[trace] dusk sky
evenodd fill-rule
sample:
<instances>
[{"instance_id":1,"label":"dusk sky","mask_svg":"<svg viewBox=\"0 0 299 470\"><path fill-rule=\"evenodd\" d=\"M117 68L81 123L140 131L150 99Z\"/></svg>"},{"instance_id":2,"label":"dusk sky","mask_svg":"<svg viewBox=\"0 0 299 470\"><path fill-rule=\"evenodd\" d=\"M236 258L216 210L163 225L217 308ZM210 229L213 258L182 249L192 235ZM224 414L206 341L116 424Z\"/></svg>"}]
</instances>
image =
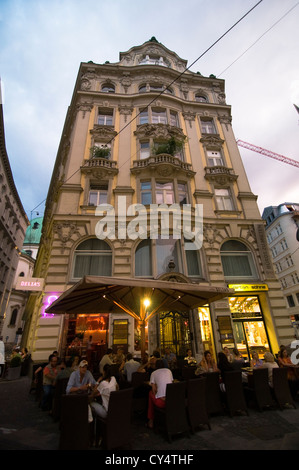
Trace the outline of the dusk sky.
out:
<instances>
[{"instance_id":1,"label":"dusk sky","mask_svg":"<svg viewBox=\"0 0 299 470\"><path fill-rule=\"evenodd\" d=\"M17 190L29 219L36 216L36 210L42 215L67 110L70 103L80 63L91 61L98 63L119 62L119 54L154 37L161 43L187 61L189 66L196 60L190 70L206 76L213 74L225 81L227 104L232 105L232 124L236 138L299 161L299 115L294 105L299 106L299 2L295 0L264 0L257 6L258 0L156 0L150 2L141 0L5 0L0 0L0 74L7 150ZM299 168L239 147L252 192L258 196L258 205L261 213L265 207L286 202L299 202ZM211 45L255 5L254 10L200 59L196 61Z\"/></svg>"}]
</instances>

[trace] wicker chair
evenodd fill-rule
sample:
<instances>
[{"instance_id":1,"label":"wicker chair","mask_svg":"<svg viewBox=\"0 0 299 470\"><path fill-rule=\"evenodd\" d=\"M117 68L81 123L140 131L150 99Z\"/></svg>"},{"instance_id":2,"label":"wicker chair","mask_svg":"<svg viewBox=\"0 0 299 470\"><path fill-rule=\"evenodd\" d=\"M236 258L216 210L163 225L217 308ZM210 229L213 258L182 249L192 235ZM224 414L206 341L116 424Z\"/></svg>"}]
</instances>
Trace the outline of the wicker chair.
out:
<instances>
[{"instance_id":1,"label":"wicker chair","mask_svg":"<svg viewBox=\"0 0 299 470\"><path fill-rule=\"evenodd\" d=\"M268 375L268 370L265 368L257 368L259 369L254 369L252 374L253 375L249 376L248 386L244 389L249 399L251 396L257 405L259 410L261 411L266 408L269 408L275 406L275 402L273 398L269 384Z\"/></svg>"},{"instance_id":2,"label":"wicker chair","mask_svg":"<svg viewBox=\"0 0 299 470\"><path fill-rule=\"evenodd\" d=\"M61 400L61 409L60 432L59 450L88 450L91 436L91 427L93 423L88 422L88 394L69 394L67 395L62 395Z\"/></svg>"},{"instance_id":3,"label":"wicker chair","mask_svg":"<svg viewBox=\"0 0 299 470\"><path fill-rule=\"evenodd\" d=\"M61 405L62 395L66 395L66 389L69 379L70 378L61 378L56 381L52 405L52 416L54 420L54 421L58 421L60 419L61 413Z\"/></svg>"},{"instance_id":4,"label":"wicker chair","mask_svg":"<svg viewBox=\"0 0 299 470\"><path fill-rule=\"evenodd\" d=\"M220 376L219 372L212 372L207 374L206 375L206 395L207 411L209 416L215 414L220 414L224 413L224 407L221 395L220 386Z\"/></svg>"},{"instance_id":5,"label":"wicker chair","mask_svg":"<svg viewBox=\"0 0 299 470\"><path fill-rule=\"evenodd\" d=\"M109 405L107 417L105 418L96 417L96 442L98 442L100 436L103 438L102 445L105 449L109 450L126 446L131 446L131 431L132 409L133 388L127 388L125 389L111 392L109 400Z\"/></svg>"},{"instance_id":6,"label":"wicker chair","mask_svg":"<svg viewBox=\"0 0 299 470\"><path fill-rule=\"evenodd\" d=\"M186 382L175 382L167 385L166 390L166 397L165 408L161 408L155 407L154 420L154 426L156 431L161 427L165 428L169 443L172 442L172 436L176 434L185 433L189 434L189 426L187 418L186 405Z\"/></svg>"},{"instance_id":7,"label":"wicker chair","mask_svg":"<svg viewBox=\"0 0 299 470\"><path fill-rule=\"evenodd\" d=\"M287 376L287 368L279 368L273 368L273 390L275 398L281 410L287 405L292 405L296 410L296 406L291 394L290 388Z\"/></svg>"},{"instance_id":8,"label":"wicker chair","mask_svg":"<svg viewBox=\"0 0 299 470\"><path fill-rule=\"evenodd\" d=\"M200 379L189 380L187 384L187 405L188 415L190 426L193 433L195 428L203 425L207 425L209 429L211 429L206 403L206 378L198 378Z\"/></svg>"},{"instance_id":9,"label":"wicker chair","mask_svg":"<svg viewBox=\"0 0 299 470\"><path fill-rule=\"evenodd\" d=\"M248 416L248 411L244 393L242 379L242 375L241 371L230 371L224 373L224 378L226 397L226 402L230 416L233 416L237 412L244 411Z\"/></svg>"}]
</instances>

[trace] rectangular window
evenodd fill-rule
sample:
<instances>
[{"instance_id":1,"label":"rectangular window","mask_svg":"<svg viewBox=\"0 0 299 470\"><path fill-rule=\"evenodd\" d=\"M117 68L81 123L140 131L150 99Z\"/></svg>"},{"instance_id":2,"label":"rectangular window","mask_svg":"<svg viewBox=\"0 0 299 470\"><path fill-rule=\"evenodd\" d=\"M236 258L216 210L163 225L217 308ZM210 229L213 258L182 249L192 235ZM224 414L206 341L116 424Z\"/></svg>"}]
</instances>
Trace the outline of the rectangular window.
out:
<instances>
[{"instance_id":1,"label":"rectangular window","mask_svg":"<svg viewBox=\"0 0 299 470\"><path fill-rule=\"evenodd\" d=\"M156 183L156 203L159 204L164 204L162 203L169 204L173 204L174 202L174 195L173 184L170 182L166 183Z\"/></svg>"},{"instance_id":2,"label":"rectangular window","mask_svg":"<svg viewBox=\"0 0 299 470\"><path fill-rule=\"evenodd\" d=\"M139 119L139 124L145 124L149 122L148 119L148 110L147 108L145 109L140 110Z\"/></svg>"},{"instance_id":3,"label":"rectangular window","mask_svg":"<svg viewBox=\"0 0 299 470\"><path fill-rule=\"evenodd\" d=\"M222 166L224 165L222 157L220 152L218 151L208 151L207 153L208 161L208 165L211 166Z\"/></svg>"},{"instance_id":4,"label":"rectangular window","mask_svg":"<svg viewBox=\"0 0 299 470\"><path fill-rule=\"evenodd\" d=\"M215 196L218 210L222 210L229 211L234 210L233 205L231 194L229 189L215 189Z\"/></svg>"},{"instance_id":5,"label":"rectangular window","mask_svg":"<svg viewBox=\"0 0 299 470\"><path fill-rule=\"evenodd\" d=\"M150 145L149 141L145 142L140 142L140 159L144 159L149 157L150 155Z\"/></svg>"},{"instance_id":6,"label":"rectangular window","mask_svg":"<svg viewBox=\"0 0 299 470\"><path fill-rule=\"evenodd\" d=\"M189 202L188 195L187 184L183 183L178 183L178 190L179 204L181 205L190 203Z\"/></svg>"},{"instance_id":7,"label":"rectangular window","mask_svg":"<svg viewBox=\"0 0 299 470\"><path fill-rule=\"evenodd\" d=\"M108 200L108 185L91 185L90 187L88 204L94 206L96 206L100 204L106 204Z\"/></svg>"},{"instance_id":8,"label":"rectangular window","mask_svg":"<svg viewBox=\"0 0 299 470\"><path fill-rule=\"evenodd\" d=\"M141 182L141 202L143 205L147 205L152 203L152 197L151 182L149 181L144 181L146 182Z\"/></svg>"},{"instance_id":9,"label":"rectangular window","mask_svg":"<svg viewBox=\"0 0 299 470\"><path fill-rule=\"evenodd\" d=\"M152 123L156 124L158 123L167 124L167 116L166 111L165 109L157 108L152 108Z\"/></svg>"},{"instance_id":10,"label":"rectangular window","mask_svg":"<svg viewBox=\"0 0 299 470\"><path fill-rule=\"evenodd\" d=\"M178 113L174 111L170 111L170 125L173 126L179 127L179 124Z\"/></svg>"},{"instance_id":11,"label":"rectangular window","mask_svg":"<svg viewBox=\"0 0 299 470\"><path fill-rule=\"evenodd\" d=\"M292 295L288 295L290 296L287 296L287 300L289 308L290 307L294 307L295 305L295 303Z\"/></svg>"},{"instance_id":12,"label":"rectangular window","mask_svg":"<svg viewBox=\"0 0 299 470\"><path fill-rule=\"evenodd\" d=\"M113 124L113 109L105 108L101 108L99 109L98 120L98 124L101 125L108 125L112 126Z\"/></svg>"},{"instance_id":13,"label":"rectangular window","mask_svg":"<svg viewBox=\"0 0 299 470\"><path fill-rule=\"evenodd\" d=\"M216 130L215 125L213 119L200 119L202 133L212 134L216 134Z\"/></svg>"}]
</instances>

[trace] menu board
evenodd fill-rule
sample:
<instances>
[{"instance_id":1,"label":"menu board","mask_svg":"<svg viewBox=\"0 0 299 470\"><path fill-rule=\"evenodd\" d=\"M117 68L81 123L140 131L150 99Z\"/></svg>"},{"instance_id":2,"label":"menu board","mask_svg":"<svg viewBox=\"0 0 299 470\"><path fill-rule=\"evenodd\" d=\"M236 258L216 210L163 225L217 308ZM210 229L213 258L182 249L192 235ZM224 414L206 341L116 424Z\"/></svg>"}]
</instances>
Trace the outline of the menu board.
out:
<instances>
[{"instance_id":1,"label":"menu board","mask_svg":"<svg viewBox=\"0 0 299 470\"><path fill-rule=\"evenodd\" d=\"M217 319L219 327L220 338L222 346L227 346L230 344L234 343L233 331L232 329L231 318L228 314L227 316L218 316Z\"/></svg>"},{"instance_id":2,"label":"menu board","mask_svg":"<svg viewBox=\"0 0 299 470\"><path fill-rule=\"evenodd\" d=\"M126 345L128 342L128 320L114 320L113 323L113 344L116 345Z\"/></svg>"}]
</instances>

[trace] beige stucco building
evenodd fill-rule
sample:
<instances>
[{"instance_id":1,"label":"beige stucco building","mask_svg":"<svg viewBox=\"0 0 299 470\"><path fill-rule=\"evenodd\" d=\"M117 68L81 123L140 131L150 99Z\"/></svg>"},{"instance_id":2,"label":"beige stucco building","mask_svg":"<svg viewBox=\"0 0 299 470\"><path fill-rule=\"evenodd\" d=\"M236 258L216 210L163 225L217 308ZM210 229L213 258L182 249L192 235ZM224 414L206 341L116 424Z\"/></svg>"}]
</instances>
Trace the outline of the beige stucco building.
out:
<instances>
[{"instance_id":1,"label":"beige stucco building","mask_svg":"<svg viewBox=\"0 0 299 470\"><path fill-rule=\"evenodd\" d=\"M199 283L203 286L233 286L236 294L193 312L165 312L152 318L148 327L148 350L170 346L181 357L189 346L198 357L208 348L215 354L224 346L237 346L247 355L255 348L261 354L268 349L277 352L280 342L286 342L289 334L284 301L279 284L274 273L261 217L244 169L231 124L231 108L226 102L224 81L212 76L206 77L188 70L186 61L153 38L143 44L120 54L119 63L81 63L72 98L67 114L48 194L43 233L34 276L45 279L45 290L39 295L31 298L27 306L26 343L35 360L45 359L55 348L65 352L75 335L79 335L84 345L91 334L96 345L116 347L121 344L130 351L138 350L138 327L131 316L108 313L104 315L48 316L44 314L46 306L85 275L123 277L149 279L171 279ZM148 214L153 204L177 204L181 211L190 204L193 223L196 217L195 206L203 205L203 242L200 250L190 250L186 236L176 239L171 230L168 238L151 237L148 225L143 238L129 237L126 229L134 217L128 213L125 224L120 224L118 209L125 202L127 209L133 204L142 204ZM115 209L116 237L107 236L103 241L96 237L97 224L105 215L97 210L98 204L109 204ZM161 222L157 232L161 234Z\"/></svg>"},{"instance_id":2,"label":"beige stucco building","mask_svg":"<svg viewBox=\"0 0 299 470\"><path fill-rule=\"evenodd\" d=\"M1 82L0 85L0 336L4 336L3 329L4 322L11 313L8 308L11 292L26 231L29 222L18 193L14 180L6 148L5 137L3 109L1 93Z\"/></svg>"},{"instance_id":3,"label":"beige stucco building","mask_svg":"<svg viewBox=\"0 0 299 470\"><path fill-rule=\"evenodd\" d=\"M281 288L284 296L286 308L287 326L288 331L292 339L299 338L299 203L286 202L276 206L269 206L264 209L262 216L266 223L266 234L268 243L272 257L276 275L281 285ZM294 330L290 329L292 324Z\"/></svg>"}]
</instances>

